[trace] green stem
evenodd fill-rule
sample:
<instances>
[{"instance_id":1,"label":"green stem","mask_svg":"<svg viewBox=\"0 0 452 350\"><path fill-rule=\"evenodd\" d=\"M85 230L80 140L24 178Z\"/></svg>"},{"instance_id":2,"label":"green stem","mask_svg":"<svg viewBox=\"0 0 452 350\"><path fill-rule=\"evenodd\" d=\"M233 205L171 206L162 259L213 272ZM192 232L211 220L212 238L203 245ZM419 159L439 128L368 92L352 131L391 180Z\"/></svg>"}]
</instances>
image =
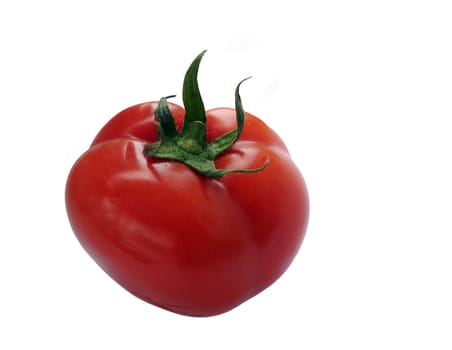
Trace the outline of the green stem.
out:
<instances>
[{"instance_id":1,"label":"green stem","mask_svg":"<svg viewBox=\"0 0 452 350\"><path fill-rule=\"evenodd\" d=\"M188 69L184 79L183 88L183 101L185 109L184 123L181 132L177 131L175 122L167 103L167 99L174 96L162 97L155 112L158 123L158 131L159 141L145 147L145 155L154 157L174 160L185 164L204 176L215 178L220 178L228 173L234 172L251 173L263 170L269 163L269 158L261 167L254 169L217 169L214 162L215 158L233 145L239 138L243 129L245 118L245 113L243 108L239 91L242 83L249 78L242 80L237 86L235 92L235 101L237 128L221 136L209 143L207 141L206 113L200 92L197 79L200 63L206 51L203 51L197 56Z\"/></svg>"}]
</instances>

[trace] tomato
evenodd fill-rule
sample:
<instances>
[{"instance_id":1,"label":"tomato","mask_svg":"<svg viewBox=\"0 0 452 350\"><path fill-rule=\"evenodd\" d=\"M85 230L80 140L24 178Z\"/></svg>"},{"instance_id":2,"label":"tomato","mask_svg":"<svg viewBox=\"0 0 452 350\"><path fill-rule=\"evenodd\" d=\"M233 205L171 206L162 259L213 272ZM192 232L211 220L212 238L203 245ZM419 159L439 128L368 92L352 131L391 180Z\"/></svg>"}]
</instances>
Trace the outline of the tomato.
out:
<instances>
[{"instance_id":1,"label":"tomato","mask_svg":"<svg viewBox=\"0 0 452 350\"><path fill-rule=\"evenodd\" d=\"M220 108L204 111L196 79L202 52L187 70L183 91L185 108L169 102L164 98L157 102L142 103L128 108L113 117L100 131L89 148L72 167L66 184L66 208L73 231L83 247L99 266L120 285L137 297L156 306L184 315L195 316L213 316L230 310L262 291L278 279L291 264L301 245L307 228L309 205L306 185L281 138L262 121L242 108L238 85L236 91L236 108Z\"/></svg>"}]
</instances>

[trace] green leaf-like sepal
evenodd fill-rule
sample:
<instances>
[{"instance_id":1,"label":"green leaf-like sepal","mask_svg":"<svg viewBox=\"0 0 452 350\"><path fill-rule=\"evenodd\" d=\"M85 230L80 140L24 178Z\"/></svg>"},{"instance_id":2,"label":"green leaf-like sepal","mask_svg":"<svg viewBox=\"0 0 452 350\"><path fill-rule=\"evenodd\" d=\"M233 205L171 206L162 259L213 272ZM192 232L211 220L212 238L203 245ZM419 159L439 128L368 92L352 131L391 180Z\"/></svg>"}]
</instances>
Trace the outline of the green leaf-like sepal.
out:
<instances>
[{"instance_id":1,"label":"green leaf-like sepal","mask_svg":"<svg viewBox=\"0 0 452 350\"><path fill-rule=\"evenodd\" d=\"M242 83L251 78L249 77L240 82L237 86L235 92L235 100L237 129L236 129L225 134L212 141L209 145L208 148L209 155L214 159L230 147L237 141L241 134L243 129L245 118L245 114L241 100L239 91Z\"/></svg>"},{"instance_id":2,"label":"green leaf-like sepal","mask_svg":"<svg viewBox=\"0 0 452 350\"><path fill-rule=\"evenodd\" d=\"M228 173L234 172L251 173L260 171L266 168L270 161L268 158L263 165L256 169L217 169L215 165L214 160L238 140L244 127L245 115L239 91L242 83L249 78L242 80L237 86L235 92L235 103L237 128L221 136L209 143L207 141L206 113L199 89L197 78L200 62L206 51L203 51L197 56L188 69L184 79L183 90L183 100L186 112L184 119L184 124L180 133L177 130L175 122L166 99L173 96L162 97L155 112L158 122L157 126L159 141L145 147L145 156L169 159L183 163L205 176L213 178L220 178Z\"/></svg>"}]
</instances>

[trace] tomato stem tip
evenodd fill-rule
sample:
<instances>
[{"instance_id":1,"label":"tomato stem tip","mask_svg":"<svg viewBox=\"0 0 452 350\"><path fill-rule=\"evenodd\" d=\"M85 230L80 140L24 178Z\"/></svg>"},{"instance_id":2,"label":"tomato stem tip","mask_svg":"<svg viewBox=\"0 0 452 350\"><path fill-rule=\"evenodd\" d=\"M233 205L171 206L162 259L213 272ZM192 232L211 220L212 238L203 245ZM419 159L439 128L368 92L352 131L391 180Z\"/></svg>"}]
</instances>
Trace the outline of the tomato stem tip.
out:
<instances>
[{"instance_id":1,"label":"tomato stem tip","mask_svg":"<svg viewBox=\"0 0 452 350\"><path fill-rule=\"evenodd\" d=\"M208 143L207 138L206 113L198 84L198 74L200 63L206 51L204 49L194 60L189 67L184 78L182 95L185 109L184 123L181 132L177 130L175 122L166 100L176 96L172 95L161 98L155 111L155 115L158 121L157 128L159 140L152 144L146 146L144 152L146 156L169 159L183 163L205 176L213 178L220 178L231 172L252 173L264 170L268 165L271 159L267 159L261 167L254 169L217 169L214 162L215 158L232 146L239 138L242 132L245 120L245 114L240 95L240 85L252 77L248 77L239 82L235 90L235 104L237 128Z\"/></svg>"}]
</instances>

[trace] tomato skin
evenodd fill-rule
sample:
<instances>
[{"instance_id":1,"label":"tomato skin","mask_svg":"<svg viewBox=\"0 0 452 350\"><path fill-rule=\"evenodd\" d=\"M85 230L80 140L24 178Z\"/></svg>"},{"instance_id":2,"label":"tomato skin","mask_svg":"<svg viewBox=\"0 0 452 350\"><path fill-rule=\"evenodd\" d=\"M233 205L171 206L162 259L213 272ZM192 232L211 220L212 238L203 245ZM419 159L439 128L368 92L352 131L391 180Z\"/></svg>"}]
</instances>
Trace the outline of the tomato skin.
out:
<instances>
[{"instance_id":1,"label":"tomato skin","mask_svg":"<svg viewBox=\"0 0 452 350\"><path fill-rule=\"evenodd\" d=\"M97 263L119 284L141 299L174 312L192 316L211 316L226 312L265 289L281 276L293 260L302 242L307 228L309 207L308 194L304 180L279 136L255 116L247 113L243 132L238 141L215 161L218 168L259 168L268 157L271 163L264 170L250 174L230 173L219 179L206 178L182 163L143 156L144 146L157 141L154 111L158 103L150 102L130 107L112 118L97 135L89 149L75 163L69 175L66 188L66 204L70 223L80 243ZM208 141L236 128L235 110L227 108L219 108L207 112ZM184 109L174 104L168 104L178 129L182 128Z\"/></svg>"}]
</instances>

